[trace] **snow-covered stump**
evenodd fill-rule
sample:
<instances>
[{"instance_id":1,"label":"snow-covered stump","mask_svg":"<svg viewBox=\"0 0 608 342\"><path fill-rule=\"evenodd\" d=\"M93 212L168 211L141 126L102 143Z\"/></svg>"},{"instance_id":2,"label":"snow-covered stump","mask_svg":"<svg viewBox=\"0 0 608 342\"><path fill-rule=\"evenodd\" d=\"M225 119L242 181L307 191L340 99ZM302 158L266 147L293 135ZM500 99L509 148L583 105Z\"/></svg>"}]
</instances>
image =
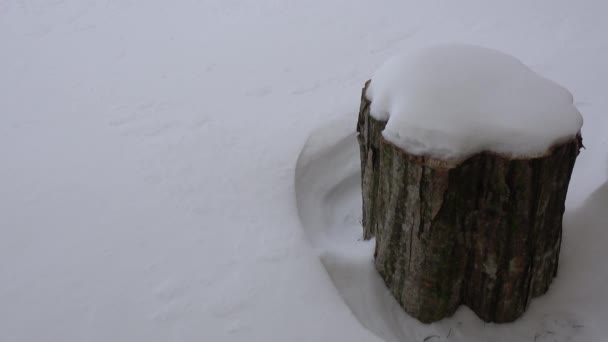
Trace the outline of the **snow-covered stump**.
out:
<instances>
[{"instance_id":1,"label":"snow-covered stump","mask_svg":"<svg viewBox=\"0 0 608 342\"><path fill-rule=\"evenodd\" d=\"M562 235L562 218L569 181L582 141L580 134L582 119L566 90L532 72L515 59L493 50L469 46L445 46L428 49L413 57L390 60L364 88L357 128L361 154L364 238L376 237L375 265L391 292L406 311L423 322L433 322L453 314L460 304L468 306L485 322L512 322L524 312L532 298L545 293L556 274ZM514 105L505 101L505 95L519 102Z\"/></svg>"}]
</instances>

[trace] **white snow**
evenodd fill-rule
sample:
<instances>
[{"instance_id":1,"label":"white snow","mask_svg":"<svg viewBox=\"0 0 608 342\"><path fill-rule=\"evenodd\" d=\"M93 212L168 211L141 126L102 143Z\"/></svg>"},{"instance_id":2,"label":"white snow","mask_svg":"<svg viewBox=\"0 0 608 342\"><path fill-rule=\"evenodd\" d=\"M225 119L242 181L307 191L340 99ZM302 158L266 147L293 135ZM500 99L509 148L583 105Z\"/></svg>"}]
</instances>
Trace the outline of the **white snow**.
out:
<instances>
[{"instance_id":1,"label":"white snow","mask_svg":"<svg viewBox=\"0 0 608 342\"><path fill-rule=\"evenodd\" d=\"M367 94L368 99L372 101L370 114L378 120L389 120L382 134L387 140L413 154L429 156L440 159L461 159L481 151L495 152L515 157L541 155L553 146L573 137L580 131L583 121L581 115L573 103L573 97L566 89L540 76L513 57L493 49L464 44L446 44L426 48L409 54L400 54L389 59L373 76Z\"/></svg>"},{"instance_id":2,"label":"white snow","mask_svg":"<svg viewBox=\"0 0 608 342\"><path fill-rule=\"evenodd\" d=\"M160 341L424 341L439 341L496 342L603 341L607 335L608 273L604 264L607 237L606 197L607 157L608 59L606 1L518 0L498 2L471 0L448 2L390 0L379 3L365 0L229 0L181 1L147 0L0 0L0 338L0 342ZM372 266L372 245L361 240L357 145L354 131L362 85L388 56L446 42L459 41L509 51L535 70L572 90L586 119L582 132L587 149L580 152L569 190L559 274L547 295L534 300L525 317L510 325L485 325L466 309L437 324L423 325L405 315L386 291Z\"/></svg>"}]
</instances>

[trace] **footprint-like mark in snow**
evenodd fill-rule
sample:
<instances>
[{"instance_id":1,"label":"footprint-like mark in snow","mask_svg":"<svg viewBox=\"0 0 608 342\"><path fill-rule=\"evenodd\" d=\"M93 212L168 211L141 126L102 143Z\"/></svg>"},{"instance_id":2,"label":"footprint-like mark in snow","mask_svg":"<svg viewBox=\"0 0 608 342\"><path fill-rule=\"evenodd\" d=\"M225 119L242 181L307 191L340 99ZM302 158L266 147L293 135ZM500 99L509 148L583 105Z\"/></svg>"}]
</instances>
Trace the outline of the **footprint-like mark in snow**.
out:
<instances>
[{"instance_id":1,"label":"footprint-like mark in snow","mask_svg":"<svg viewBox=\"0 0 608 342\"><path fill-rule=\"evenodd\" d=\"M268 86L264 86L256 88L250 90L245 93L246 96L255 97L264 97L272 93L273 88L271 86L267 85Z\"/></svg>"},{"instance_id":2,"label":"footprint-like mark in snow","mask_svg":"<svg viewBox=\"0 0 608 342\"><path fill-rule=\"evenodd\" d=\"M313 132L305 144L298 159L295 172L295 190L297 207L303 228L342 298L362 325L387 342L416 341L491 341L528 342L536 340L566 341L577 340L586 327L574 310L570 311L571 303L559 300L561 293L555 293L538 306L535 300L526 314L515 323L505 324L487 324L478 319L467 307L461 307L453 317L431 324L423 324L407 315L388 291L383 281L378 275L373 264L374 241L362 241L360 170L359 148L355 131L356 117L350 116L325 125Z\"/></svg>"},{"instance_id":3,"label":"footprint-like mark in snow","mask_svg":"<svg viewBox=\"0 0 608 342\"><path fill-rule=\"evenodd\" d=\"M384 52L400 45L400 44L416 35L420 31L420 27L414 27L406 32L397 34L390 38L380 41L380 45L370 50L370 53L374 54Z\"/></svg>"},{"instance_id":4,"label":"footprint-like mark in snow","mask_svg":"<svg viewBox=\"0 0 608 342\"><path fill-rule=\"evenodd\" d=\"M313 92L320 88L321 85L318 83L316 83L312 85L307 87L299 88L296 89L291 92L292 95L302 95Z\"/></svg>"}]
</instances>

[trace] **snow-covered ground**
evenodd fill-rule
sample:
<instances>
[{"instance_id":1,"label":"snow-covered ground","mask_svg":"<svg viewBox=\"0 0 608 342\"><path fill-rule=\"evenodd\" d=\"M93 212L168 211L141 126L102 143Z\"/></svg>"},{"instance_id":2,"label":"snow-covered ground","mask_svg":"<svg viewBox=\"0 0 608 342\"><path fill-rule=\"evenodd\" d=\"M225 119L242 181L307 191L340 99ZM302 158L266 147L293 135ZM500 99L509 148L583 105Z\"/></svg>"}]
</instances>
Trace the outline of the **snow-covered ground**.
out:
<instances>
[{"instance_id":1,"label":"snow-covered ground","mask_svg":"<svg viewBox=\"0 0 608 342\"><path fill-rule=\"evenodd\" d=\"M608 45L605 1L492 1L236 0L177 1L139 0L0 0L0 304L0 341L382 341L547 341L603 341L608 334L608 272L603 262L608 239L607 134ZM379 286L371 267L370 244L357 241L358 184L352 146L361 86L390 54L432 44L454 41L488 46L512 54L539 73L570 89L585 120L583 132L585 147L576 164L568 199L560 273L546 296L536 299L522 320L508 325L484 325L465 309L437 324L421 325L401 314Z\"/></svg>"}]
</instances>

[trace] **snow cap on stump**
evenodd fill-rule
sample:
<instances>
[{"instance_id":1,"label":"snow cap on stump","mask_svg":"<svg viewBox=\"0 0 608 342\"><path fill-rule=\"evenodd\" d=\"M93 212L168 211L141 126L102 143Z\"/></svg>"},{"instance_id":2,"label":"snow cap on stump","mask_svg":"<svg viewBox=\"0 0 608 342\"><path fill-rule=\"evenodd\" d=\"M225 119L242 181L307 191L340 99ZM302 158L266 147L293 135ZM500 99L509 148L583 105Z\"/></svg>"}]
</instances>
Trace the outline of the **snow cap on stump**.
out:
<instances>
[{"instance_id":1,"label":"snow cap on stump","mask_svg":"<svg viewBox=\"0 0 608 342\"><path fill-rule=\"evenodd\" d=\"M444 45L423 50L417 53L393 58L382 67L364 89L357 124L361 159L362 221L364 239L375 237L374 265L390 291L406 312L423 322L430 323L452 315L460 305L467 305L485 322L511 322L524 313L531 299L546 293L557 272L562 238L562 221L569 182L582 142L580 134L582 119L569 92L558 85L536 74L514 58L494 50L468 45Z\"/></svg>"},{"instance_id":2,"label":"snow cap on stump","mask_svg":"<svg viewBox=\"0 0 608 342\"><path fill-rule=\"evenodd\" d=\"M573 104L573 97L565 88L537 74L514 57L492 49L472 45L452 44L430 47L414 53L395 56L386 62L374 75L366 94L371 103L371 115L378 120L388 121L383 133L385 139L409 153L447 160L460 160L483 151L493 152L516 158L545 155L551 147L573 138L579 133L583 121L580 113Z\"/></svg>"}]
</instances>

